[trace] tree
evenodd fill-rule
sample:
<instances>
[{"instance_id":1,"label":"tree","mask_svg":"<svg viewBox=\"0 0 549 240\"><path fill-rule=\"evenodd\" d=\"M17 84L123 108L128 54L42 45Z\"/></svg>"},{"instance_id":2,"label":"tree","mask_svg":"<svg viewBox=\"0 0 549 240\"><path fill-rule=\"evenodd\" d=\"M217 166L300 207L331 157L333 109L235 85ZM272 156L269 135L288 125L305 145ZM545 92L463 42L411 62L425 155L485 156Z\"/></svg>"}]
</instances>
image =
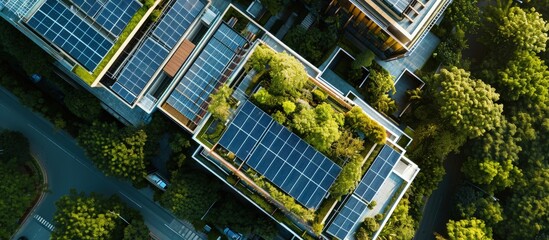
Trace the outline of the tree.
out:
<instances>
[{"instance_id":1,"label":"tree","mask_svg":"<svg viewBox=\"0 0 549 240\"><path fill-rule=\"evenodd\" d=\"M330 192L333 197L338 199L343 196L352 192L360 180L362 174L361 167L361 159L353 159L344 166L343 167L341 172L330 189Z\"/></svg>"},{"instance_id":2,"label":"tree","mask_svg":"<svg viewBox=\"0 0 549 240\"><path fill-rule=\"evenodd\" d=\"M56 203L57 209L54 218L55 225L56 227L52 233L52 239L88 239L92 240L105 239L123 239L128 225L121 217L136 224L131 227L140 232L146 232L148 236L148 230L144 224L141 217L138 212L127 207L116 196L106 197L93 193L89 195L82 193L77 193L73 188L69 195L62 196ZM128 228L127 232L133 232L134 230Z\"/></svg>"},{"instance_id":3,"label":"tree","mask_svg":"<svg viewBox=\"0 0 549 240\"><path fill-rule=\"evenodd\" d=\"M474 218L464 219L457 221L450 220L447 224L447 229L450 240L466 240L470 239L487 240L492 239L492 229L486 226L483 220L478 219Z\"/></svg>"},{"instance_id":4,"label":"tree","mask_svg":"<svg viewBox=\"0 0 549 240\"><path fill-rule=\"evenodd\" d=\"M317 27L312 27L308 29L308 30L299 25L297 25L288 31L283 40L289 47L297 52L304 58L313 63L318 63L322 60L322 56L335 44L337 40L337 36L335 28L328 27L322 30Z\"/></svg>"},{"instance_id":5,"label":"tree","mask_svg":"<svg viewBox=\"0 0 549 240\"><path fill-rule=\"evenodd\" d=\"M358 131L364 133L368 139L375 142L380 144L385 143L387 135L385 129L379 124L370 119L363 111L359 106L353 106L352 109L345 113L345 126L352 131Z\"/></svg>"},{"instance_id":6,"label":"tree","mask_svg":"<svg viewBox=\"0 0 549 240\"><path fill-rule=\"evenodd\" d=\"M97 120L101 112L101 107L98 99L94 96L89 93L78 90L73 91L68 91L64 98L64 102L67 107L73 114L82 119L91 122Z\"/></svg>"},{"instance_id":7,"label":"tree","mask_svg":"<svg viewBox=\"0 0 549 240\"><path fill-rule=\"evenodd\" d=\"M149 234L149 230L148 228L143 221L141 221L133 220L124 230L124 235L123 240L146 240L150 239Z\"/></svg>"},{"instance_id":8,"label":"tree","mask_svg":"<svg viewBox=\"0 0 549 240\"><path fill-rule=\"evenodd\" d=\"M375 55L371 50L367 49L366 50L359 54L352 63L351 65L352 69L359 69L363 66L366 67L370 67L372 63L375 58Z\"/></svg>"},{"instance_id":9,"label":"tree","mask_svg":"<svg viewBox=\"0 0 549 240\"><path fill-rule=\"evenodd\" d=\"M390 218L384 227L381 231L378 237L381 239L387 239L394 240L392 239L404 240L413 239L415 232L415 223L413 218L409 214L409 202L408 198L402 198L393 212Z\"/></svg>"},{"instance_id":10,"label":"tree","mask_svg":"<svg viewBox=\"0 0 549 240\"><path fill-rule=\"evenodd\" d=\"M432 84L432 88L435 93L435 100L439 107L440 115L444 118L461 133L472 138L480 136L489 131L500 124L501 120L501 114L503 110L503 106L496 103L499 98L499 94L495 92L495 89L479 80L470 79L470 73L456 67L448 69L442 69L439 74L434 75L435 84Z\"/></svg>"},{"instance_id":11,"label":"tree","mask_svg":"<svg viewBox=\"0 0 549 240\"><path fill-rule=\"evenodd\" d=\"M369 240L370 238L370 234L368 234L368 233L364 227L360 227L356 232L355 235L355 239L358 240Z\"/></svg>"},{"instance_id":12,"label":"tree","mask_svg":"<svg viewBox=\"0 0 549 240\"><path fill-rule=\"evenodd\" d=\"M228 86L224 83L215 94L210 95L211 99L210 103L208 107L208 111L212 114L212 116L224 122L226 122L230 116L231 112L231 108L230 99L233 92L233 89Z\"/></svg>"},{"instance_id":13,"label":"tree","mask_svg":"<svg viewBox=\"0 0 549 240\"><path fill-rule=\"evenodd\" d=\"M528 51L517 51L512 59L507 63L507 67L503 71L499 71L499 80L496 80L495 84L502 93L502 98L507 101L516 101L520 99L527 100L528 103L538 103L543 101L549 97L549 71L546 64L537 56Z\"/></svg>"},{"instance_id":14,"label":"tree","mask_svg":"<svg viewBox=\"0 0 549 240\"><path fill-rule=\"evenodd\" d=\"M9 239L14 233L19 226L19 221L37 197L41 179L38 179L38 173L31 171L30 172L23 167L32 164L33 159L30 154L29 144L24 135L18 132L4 131L0 131L0 180L2 184L0 187L0 194L3 198L0 202L0 239Z\"/></svg>"},{"instance_id":15,"label":"tree","mask_svg":"<svg viewBox=\"0 0 549 240\"><path fill-rule=\"evenodd\" d=\"M293 116L292 127L299 133L305 136L305 140L318 150L323 152L327 152L331 148L332 144L340 138L341 134L339 130L338 118L332 106L326 103L321 103L313 109L304 108Z\"/></svg>"},{"instance_id":16,"label":"tree","mask_svg":"<svg viewBox=\"0 0 549 240\"><path fill-rule=\"evenodd\" d=\"M301 62L300 62L294 57L285 52L273 55L269 63L270 67L269 73L271 77L271 84L268 91L272 94L279 95L295 97L299 96L300 91L308 80L308 76Z\"/></svg>"},{"instance_id":17,"label":"tree","mask_svg":"<svg viewBox=\"0 0 549 240\"><path fill-rule=\"evenodd\" d=\"M484 220L487 225L491 227L502 221L503 219L503 209L499 203L499 202L493 200L492 197L486 195L486 193L480 191L472 187L468 186L463 186L456 192L456 201L457 203L456 208L459 215L462 218L468 219L473 217Z\"/></svg>"},{"instance_id":18,"label":"tree","mask_svg":"<svg viewBox=\"0 0 549 240\"><path fill-rule=\"evenodd\" d=\"M504 41L510 41L509 46L515 46L517 50L531 51L537 53L545 51L548 38L547 32L549 31L549 25L535 9L525 10L517 6L511 7L506 15L502 17L500 25L498 27L498 33L503 37Z\"/></svg>"},{"instance_id":19,"label":"tree","mask_svg":"<svg viewBox=\"0 0 549 240\"><path fill-rule=\"evenodd\" d=\"M120 130L114 123L101 123L95 122L90 126L82 129L78 136L78 140L81 146L85 148L87 154L98 167L108 175L134 180L140 179L145 176L145 159L143 150L147 137L146 133L142 130L128 128Z\"/></svg>"},{"instance_id":20,"label":"tree","mask_svg":"<svg viewBox=\"0 0 549 240\"><path fill-rule=\"evenodd\" d=\"M272 57L273 56L277 53L267 46L262 44L259 44L255 49L246 63L246 67L247 69L252 68L259 72L258 74L264 71L266 71L266 68Z\"/></svg>"},{"instance_id":21,"label":"tree","mask_svg":"<svg viewBox=\"0 0 549 240\"><path fill-rule=\"evenodd\" d=\"M453 26L457 26L465 32L470 33L476 33L477 30L481 22L480 8L478 6L478 0L454 0L450 5L445 12L445 16L444 20L446 20Z\"/></svg>"},{"instance_id":22,"label":"tree","mask_svg":"<svg viewBox=\"0 0 549 240\"><path fill-rule=\"evenodd\" d=\"M366 99L375 109L382 112L389 113L396 110L396 105L393 99L389 97L389 93L393 95L395 91L393 77L386 70L378 71L372 69L367 85L366 90L367 90Z\"/></svg>"},{"instance_id":23,"label":"tree","mask_svg":"<svg viewBox=\"0 0 549 240\"><path fill-rule=\"evenodd\" d=\"M507 217L499 229L499 235L511 240L528 239L539 239L535 237L547 236L549 229L549 180L549 168L545 165L538 165L527 171L523 180L518 186L514 187L514 191L505 207L504 212Z\"/></svg>"},{"instance_id":24,"label":"tree","mask_svg":"<svg viewBox=\"0 0 549 240\"><path fill-rule=\"evenodd\" d=\"M296 106L293 102L289 101L285 101L282 103L282 107L284 111L286 114L290 114L294 112L296 110Z\"/></svg>"},{"instance_id":25,"label":"tree","mask_svg":"<svg viewBox=\"0 0 549 240\"><path fill-rule=\"evenodd\" d=\"M364 150L364 141L354 136L350 131L347 130L342 132L339 141L334 142L332 154L338 158L347 159L351 159L360 156L360 152Z\"/></svg>"},{"instance_id":26,"label":"tree","mask_svg":"<svg viewBox=\"0 0 549 240\"><path fill-rule=\"evenodd\" d=\"M201 174L191 173L184 173L173 176L172 184L160 198L160 203L166 208L173 212L177 216L192 221L196 221L200 219L207 210L211 204L215 202L218 198L217 194L219 187L218 183L212 181Z\"/></svg>"},{"instance_id":27,"label":"tree","mask_svg":"<svg viewBox=\"0 0 549 240\"><path fill-rule=\"evenodd\" d=\"M478 184L485 184L489 186L489 190L492 191L496 189L500 190L511 186L517 178L521 177L521 172L517 165L519 159L518 155L522 149L517 143L521 140L516 137L516 126L504 120L501 125L474 141L472 147L472 152L462 167L462 171L469 179Z\"/></svg>"}]
</instances>

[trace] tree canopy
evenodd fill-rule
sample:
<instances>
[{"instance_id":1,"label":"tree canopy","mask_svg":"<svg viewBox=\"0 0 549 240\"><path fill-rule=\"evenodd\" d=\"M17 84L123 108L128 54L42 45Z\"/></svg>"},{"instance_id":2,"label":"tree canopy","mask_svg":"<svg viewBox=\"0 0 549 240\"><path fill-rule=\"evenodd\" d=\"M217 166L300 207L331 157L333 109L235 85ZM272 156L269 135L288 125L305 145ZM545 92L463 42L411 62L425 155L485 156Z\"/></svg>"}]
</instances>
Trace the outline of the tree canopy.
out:
<instances>
[{"instance_id":1,"label":"tree canopy","mask_svg":"<svg viewBox=\"0 0 549 240\"><path fill-rule=\"evenodd\" d=\"M276 95L285 95L294 97L298 97L301 89L302 89L307 81L308 77L307 73L304 68L303 64L294 57L285 52L273 54L269 63L270 69L269 73L271 78L271 84L269 88L269 92Z\"/></svg>"},{"instance_id":2,"label":"tree canopy","mask_svg":"<svg viewBox=\"0 0 549 240\"><path fill-rule=\"evenodd\" d=\"M183 173L172 177L172 184L160 198L160 203L165 207L171 211L177 216L192 221L199 220L206 212L210 205L218 199L218 185L211 182L212 181L201 174Z\"/></svg>"},{"instance_id":3,"label":"tree canopy","mask_svg":"<svg viewBox=\"0 0 549 240\"><path fill-rule=\"evenodd\" d=\"M139 237L144 238L148 237L148 228L144 225L141 217L138 212L125 206L117 196L106 197L93 193L88 195L71 190L70 194L61 197L56 203L57 209L54 218L55 225L56 227L52 233L52 239L63 239L70 240L75 239L90 240L113 239L131 239L137 233L142 233L147 235ZM136 224L128 225L121 217ZM131 229L126 230L130 225Z\"/></svg>"},{"instance_id":4,"label":"tree canopy","mask_svg":"<svg viewBox=\"0 0 549 240\"><path fill-rule=\"evenodd\" d=\"M87 154L97 166L107 174L112 176L134 180L136 180L145 176L145 158L143 149L147 138L145 131L128 128L120 130L114 123L99 122L95 122L90 126L82 129L78 137L79 142L85 149Z\"/></svg>"},{"instance_id":5,"label":"tree canopy","mask_svg":"<svg viewBox=\"0 0 549 240\"><path fill-rule=\"evenodd\" d=\"M514 6L510 8L506 15L502 17L500 25L498 27L499 34L504 37L505 41L510 41L519 50L532 51L538 53L546 50L546 43L548 39L549 24L543 19L541 15L533 9L527 10L523 10L522 8Z\"/></svg>"},{"instance_id":6,"label":"tree canopy","mask_svg":"<svg viewBox=\"0 0 549 240\"><path fill-rule=\"evenodd\" d=\"M447 224L447 228L448 234L450 240L467 240L472 239L483 240L487 240L492 239L492 232L491 228L487 227L483 220L474 218L464 219L457 221L450 220Z\"/></svg>"},{"instance_id":7,"label":"tree canopy","mask_svg":"<svg viewBox=\"0 0 549 240\"><path fill-rule=\"evenodd\" d=\"M293 116L293 128L305 136L305 140L318 150L323 152L327 152L331 148L332 144L340 138L341 134L339 128L337 113L335 113L333 107L327 103L322 103L313 109L303 108Z\"/></svg>"},{"instance_id":8,"label":"tree canopy","mask_svg":"<svg viewBox=\"0 0 549 240\"><path fill-rule=\"evenodd\" d=\"M40 183L42 179L38 179L38 173L33 171L28 172L23 170L22 166L27 165L31 165L33 160L30 154L29 142L24 135L18 132L6 131L0 131L0 180L2 183L0 186L0 194L3 198L0 201L0 239L9 239L18 227L20 218L24 215L27 208L31 207L33 201L37 196Z\"/></svg>"},{"instance_id":9,"label":"tree canopy","mask_svg":"<svg viewBox=\"0 0 549 240\"><path fill-rule=\"evenodd\" d=\"M478 137L500 124L503 106L496 103L499 98L499 94L489 85L479 80L472 79L469 72L455 67L448 69L442 69L439 74L435 74L434 78L436 82L432 89L441 89L434 94L440 109L441 116L449 121L449 123L462 133L470 137Z\"/></svg>"},{"instance_id":10,"label":"tree canopy","mask_svg":"<svg viewBox=\"0 0 549 240\"><path fill-rule=\"evenodd\" d=\"M212 116L223 121L223 122L227 121L230 116L231 112L231 107L230 100L233 89L225 84L220 87L216 93L210 95L211 99L210 103L208 107L208 111L212 114Z\"/></svg>"},{"instance_id":11,"label":"tree canopy","mask_svg":"<svg viewBox=\"0 0 549 240\"><path fill-rule=\"evenodd\" d=\"M370 73L369 80L366 87L367 93L365 97L368 102L377 110L381 112L388 113L393 113L396 109L396 105L394 99L390 98L388 94L394 94L395 90L393 78L390 73L385 70L376 70L372 69Z\"/></svg>"},{"instance_id":12,"label":"tree canopy","mask_svg":"<svg viewBox=\"0 0 549 240\"><path fill-rule=\"evenodd\" d=\"M506 68L502 71L499 72L499 80L495 80L499 91L502 91L502 99L509 101L515 101L521 98L525 99L532 103L537 103L544 100L549 97L549 71L546 64L537 56L526 51L518 51L508 63Z\"/></svg>"}]
</instances>

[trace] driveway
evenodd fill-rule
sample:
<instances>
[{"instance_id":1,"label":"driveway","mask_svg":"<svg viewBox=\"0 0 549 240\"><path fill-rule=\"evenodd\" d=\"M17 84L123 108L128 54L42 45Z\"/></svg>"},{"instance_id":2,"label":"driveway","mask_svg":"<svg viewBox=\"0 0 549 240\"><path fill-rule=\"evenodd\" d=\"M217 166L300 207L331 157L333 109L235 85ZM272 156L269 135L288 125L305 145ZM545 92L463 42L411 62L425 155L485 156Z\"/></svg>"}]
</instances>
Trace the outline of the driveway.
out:
<instances>
[{"instance_id":1,"label":"driveway","mask_svg":"<svg viewBox=\"0 0 549 240\"><path fill-rule=\"evenodd\" d=\"M62 196L69 193L70 188L89 193L95 192L107 195L116 194L130 206L141 212L152 233L159 239L199 239L199 234L192 230L190 225L178 220L170 213L151 200L152 196L150 189L140 190L132 187L130 183L106 176L92 165L74 139L64 132L54 128L52 124L40 116L20 104L16 98L4 89L0 87L0 129L8 129L22 132L29 139L32 154L40 161L46 173L48 181L48 188L43 199L31 213L14 238L24 235L30 239L49 239L53 226L51 222L56 209L55 202Z\"/></svg>"}]
</instances>

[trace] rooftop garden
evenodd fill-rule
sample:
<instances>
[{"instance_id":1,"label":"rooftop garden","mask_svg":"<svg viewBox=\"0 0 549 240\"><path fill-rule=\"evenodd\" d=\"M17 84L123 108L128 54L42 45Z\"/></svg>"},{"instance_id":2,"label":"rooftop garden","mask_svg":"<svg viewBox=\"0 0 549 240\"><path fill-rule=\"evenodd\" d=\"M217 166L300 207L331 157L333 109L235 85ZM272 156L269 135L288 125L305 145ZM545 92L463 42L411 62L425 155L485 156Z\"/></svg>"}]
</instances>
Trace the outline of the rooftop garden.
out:
<instances>
[{"instance_id":1,"label":"rooftop garden","mask_svg":"<svg viewBox=\"0 0 549 240\"><path fill-rule=\"evenodd\" d=\"M250 99L267 113L271 115L275 121L283 125L299 136L316 149L331 159L337 164L342 167L342 171L331 188L329 199L324 201L316 211L305 208L284 192L252 171L246 172L254 182L270 194L272 198L283 205L289 211L311 226L314 232L319 233L323 230L323 220L333 205L343 196L353 191L362 176L364 163L370 164L372 161L364 161L367 154L375 143L381 144L385 142L387 136L384 128L372 120L357 106L351 108L338 104L336 100L310 79L301 63L292 56L285 52L279 53L260 43L255 49L245 66L244 71L254 70L256 74L254 84L260 85L258 90L253 93ZM206 139L210 146L214 146L217 139L221 136L219 128L223 129L236 108L236 104L231 97L232 91L229 87L223 86L219 91L211 96L212 100L209 111L216 120L209 121L198 136L200 140ZM231 153L219 147L214 150L236 166L240 166L241 162Z\"/></svg>"},{"instance_id":2,"label":"rooftop garden","mask_svg":"<svg viewBox=\"0 0 549 240\"><path fill-rule=\"evenodd\" d=\"M137 26L141 20L146 14L149 9L155 4L156 0L140 0L143 5L136 13L131 19L116 41L113 46L110 50L104 57L93 72L89 71L80 65L76 65L73 71L76 75L80 77L83 81L91 85L107 65L115 54L120 48L127 39L131 33ZM158 12L155 12L152 14L153 18L157 18Z\"/></svg>"}]
</instances>

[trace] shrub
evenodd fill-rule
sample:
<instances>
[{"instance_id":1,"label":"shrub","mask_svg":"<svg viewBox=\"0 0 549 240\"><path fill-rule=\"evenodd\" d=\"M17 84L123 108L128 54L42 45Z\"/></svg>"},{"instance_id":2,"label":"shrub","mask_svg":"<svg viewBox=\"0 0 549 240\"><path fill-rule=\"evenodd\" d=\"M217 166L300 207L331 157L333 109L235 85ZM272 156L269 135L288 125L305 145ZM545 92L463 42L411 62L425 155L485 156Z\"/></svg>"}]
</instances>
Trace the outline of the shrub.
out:
<instances>
[{"instance_id":1,"label":"shrub","mask_svg":"<svg viewBox=\"0 0 549 240\"><path fill-rule=\"evenodd\" d=\"M285 101L282 103L282 107L284 111L286 114L290 114L294 112L296 108L296 106L293 102L289 101Z\"/></svg>"},{"instance_id":2,"label":"shrub","mask_svg":"<svg viewBox=\"0 0 549 240\"><path fill-rule=\"evenodd\" d=\"M318 89L314 89L312 92L313 97L316 101L321 102L325 101L327 98L327 96L322 90Z\"/></svg>"},{"instance_id":3,"label":"shrub","mask_svg":"<svg viewBox=\"0 0 549 240\"><path fill-rule=\"evenodd\" d=\"M368 232L373 233L380 229L379 228L380 226L378 222L373 218L367 217L369 218L365 218L364 222L365 230Z\"/></svg>"},{"instance_id":4,"label":"shrub","mask_svg":"<svg viewBox=\"0 0 549 240\"><path fill-rule=\"evenodd\" d=\"M280 124L284 124L287 120L286 116L280 111L276 111L273 115L272 113L272 118L277 122Z\"/></svg>"}]
</instances>

